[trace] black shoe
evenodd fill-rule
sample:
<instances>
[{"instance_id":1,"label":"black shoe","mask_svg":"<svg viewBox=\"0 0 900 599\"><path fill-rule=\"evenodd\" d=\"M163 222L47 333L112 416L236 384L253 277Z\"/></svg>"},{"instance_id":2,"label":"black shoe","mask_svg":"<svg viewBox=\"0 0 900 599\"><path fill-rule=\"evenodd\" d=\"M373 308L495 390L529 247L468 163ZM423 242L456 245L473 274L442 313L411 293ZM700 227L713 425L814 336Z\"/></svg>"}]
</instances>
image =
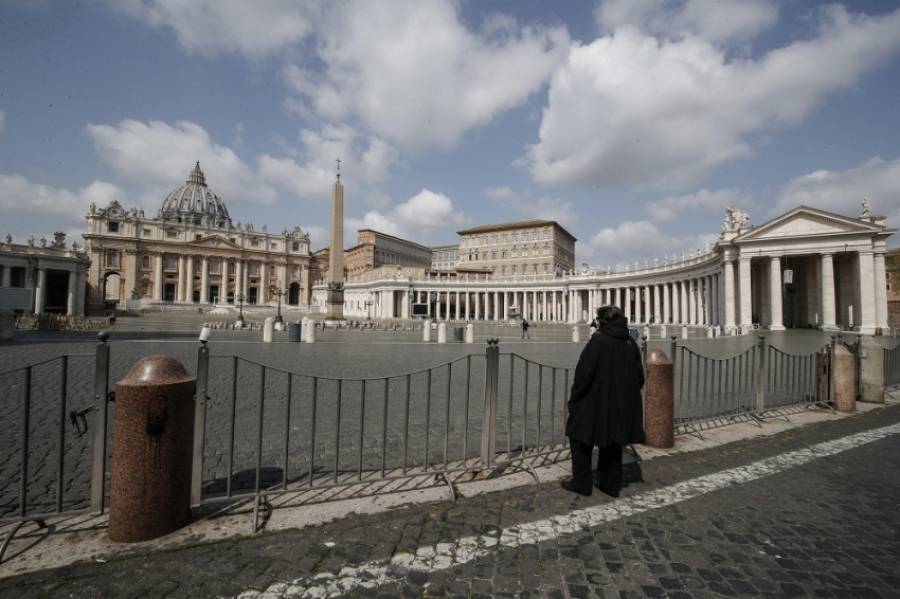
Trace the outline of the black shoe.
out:
<instances>
[{"instance_id":1,"label":"black shoe","mask_svg":"<svg viewBox=\"0 0 900 599\"><path fill-rule=\"evenodd\" d=\"M589 485L585 487L580 484L574 479L567 480L561 481L561 487L566 490L575 493L585 496L590 496L592 493L592 487Z\"/></svg>"},{"instance_id":2,"label":"black shoe","mask_svg":"<svg viewBox=\"0 0 900 599\"><path fill-rule=\"evenodd\" d=\"M614 498L618 498L621 490L621 485L614 485L604 480L595 480L595 486L602 492L609 496Z\"/></svg>"}]
</instances>

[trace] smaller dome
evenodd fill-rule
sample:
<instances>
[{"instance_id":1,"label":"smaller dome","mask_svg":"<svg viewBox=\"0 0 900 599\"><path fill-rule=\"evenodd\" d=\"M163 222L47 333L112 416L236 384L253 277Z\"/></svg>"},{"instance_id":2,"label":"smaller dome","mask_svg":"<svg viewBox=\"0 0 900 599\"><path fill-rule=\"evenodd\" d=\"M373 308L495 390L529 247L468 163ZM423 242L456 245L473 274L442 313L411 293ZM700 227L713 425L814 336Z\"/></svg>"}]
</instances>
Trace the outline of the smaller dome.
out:
<instances>
[{"instance_id":1,"label":"smaller dome","mask_svg":"<svg viewBox=\"0 0 900 599\"><path fill-rule=\"evenodd\" d=\"M197 162L185 183L170 193L165 199L159 212L159 218L167 220L221 228L232 228L231 220L224 202L207 186L205 177Z\"/></svg>"}]
</instances>

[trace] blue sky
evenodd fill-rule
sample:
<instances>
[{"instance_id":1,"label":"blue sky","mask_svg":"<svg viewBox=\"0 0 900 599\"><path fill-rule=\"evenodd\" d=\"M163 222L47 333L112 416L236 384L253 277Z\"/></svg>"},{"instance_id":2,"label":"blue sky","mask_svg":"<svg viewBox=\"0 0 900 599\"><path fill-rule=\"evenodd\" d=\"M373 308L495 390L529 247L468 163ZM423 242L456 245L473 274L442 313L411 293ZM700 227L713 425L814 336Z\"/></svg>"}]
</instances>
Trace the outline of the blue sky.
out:
<instances>
[{"instance_id":1,"label":"blue sky","mask_svg":"<svg viewBox=\"0 0 900 599\"><path fill-rule=\"evenodd\" d=\"M21 239L61 229L77 235L89 203L115 200L153 212L199 159L211 186L226 202L234 219L277 230L297 224L311 232L315 247L324 245L335 157L343 159L347 231L366 226L431 244L454 242L460 227L523 218L557 218L578 237L578 259L602 266L690 250L715 238L726 205L739 204L757 224L802 203L855 216L864 197L896 227L900 221L900 3L883 1L824 4L803 1L723 0L564 2L296 2L211 0L149 0L26 2L0 0L0 231Z\"/></svg>"}]
</instances>

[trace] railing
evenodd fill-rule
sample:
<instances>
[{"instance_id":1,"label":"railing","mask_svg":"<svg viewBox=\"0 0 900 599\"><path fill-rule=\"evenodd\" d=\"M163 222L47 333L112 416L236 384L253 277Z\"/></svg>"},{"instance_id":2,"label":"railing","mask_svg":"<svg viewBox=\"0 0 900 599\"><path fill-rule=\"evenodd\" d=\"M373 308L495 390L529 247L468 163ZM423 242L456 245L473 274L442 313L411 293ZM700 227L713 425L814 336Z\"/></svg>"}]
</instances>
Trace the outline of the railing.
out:
<instances>
[{"instance_id":1,"label":"railing","mask_svg":"<svg viewBox=\"0 0 900 599\"><path fill-rule=\"evenodd\" d=\"M91 512L99 514L105 510L106 501L107 427L107 407L111 397L109 393L109 348L106 334L101 332L96 352L67 354L0 373L0 386L4 391L4 401L0 406L0 418L7 430L19 433L0 436L0 451L6 459L0 466L0 526L11 526L0 546L0 561L15 533L27 522L33 522L43 529L47 517Z\"/></svg>"},{"instance_id":2,"label":"railing","mask_svg":"<svg viewBox=\"0 0 900 599\"><path fill-rule=\"evenodd\" d=\"M673 336L670 352L673 361L675 424L683 431L697 433L697 425L714 420L735 418L745 416L757 422L783 408L818 405L829 408L831 387L830 368L835 338L830 345L809 354L792 354L766 344L764 336L760 336L757 344L736 355L725 358L716 358L702 355L677 342Z\"/></svg>"}]
</instances>

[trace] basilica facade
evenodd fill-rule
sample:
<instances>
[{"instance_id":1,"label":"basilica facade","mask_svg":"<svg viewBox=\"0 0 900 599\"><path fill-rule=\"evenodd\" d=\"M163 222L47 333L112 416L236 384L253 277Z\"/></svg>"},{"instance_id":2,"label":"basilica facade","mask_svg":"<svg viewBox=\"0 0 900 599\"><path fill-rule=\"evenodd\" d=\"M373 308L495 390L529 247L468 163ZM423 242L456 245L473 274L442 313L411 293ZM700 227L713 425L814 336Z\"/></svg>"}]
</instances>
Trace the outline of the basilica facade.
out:
<instances>
[{"instance_id":1,"label":"basilica facade","mask_svg":"<svg viewBox=\"0 0 900 599\"><path fill-rule=\"evenodd\" d=\"M310 237L298 227L278 233L269 232L264 225L259 231L250 224L233 223L223 200L211 190L197 162L185 183L166 196L156 217L147 217L141 209L125 210L116 200L102 208L92 205L87 216L85 247L90 263L87 278L87 303L90 308L111 307L138 309L170 305L261 304L274 305L280 293L287 305L307 306L310 298Z\"/></svg>"}]
</instances>

